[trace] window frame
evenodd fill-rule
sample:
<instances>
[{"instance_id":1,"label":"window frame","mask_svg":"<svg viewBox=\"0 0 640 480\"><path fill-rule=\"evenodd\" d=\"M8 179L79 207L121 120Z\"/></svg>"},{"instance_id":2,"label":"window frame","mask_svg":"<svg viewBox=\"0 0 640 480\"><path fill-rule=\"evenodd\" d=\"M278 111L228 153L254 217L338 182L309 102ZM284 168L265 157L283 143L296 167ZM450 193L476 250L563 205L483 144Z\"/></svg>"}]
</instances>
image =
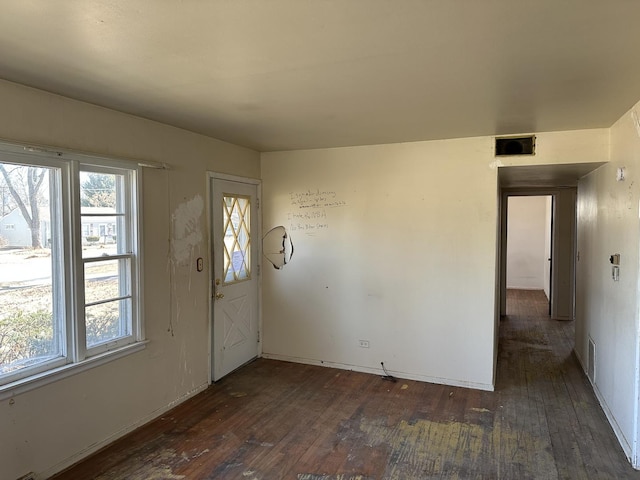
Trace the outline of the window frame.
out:
<instances>
[{"instance_id":1,"label":"window frame","mask_svg":"<svg viewBox=\"0 0 640 480\"><path fill-rule=\"evenodd\" d=\"M52 290L54 317L60 322L62 329L61 356L57 357L0 377L0 400L66 377L143 349L147 342L144 335L143 309L142 242L142 166L133 161L69 152L62 152L0 142L0 163L51 168L50 172L56 172L56 194L50 193L50 209L55 220L57 235L53 235L54 221L52 217L52 253L56 241L57 256L52 255ZM83 232L82 225L80 172L91 172L123 175L126 240L118 239L127 243L125 253L96 259L91 257L83 258L82 245ZM87 347L86 342L85 305L85 286L84 269L87 262L118 260L125 258L131 267L127 273L130 290L130 334Z\"/></svg>"},{"instance_id":2,"label":"window frame","mask_svg":"<svg viewBox=\"0 0 640 480\"><path fill-rule=\"evenodd\" d=\"M79 261L77 279L81 281L76 290L78 292L77 311L79 315L77 330L78 334L78 356L82 359L112 350L141 340L140 328L137 319L139 292L138 284L136 280L138 271L135 253L139 252L135 206L138 202L136 177L140 177L137 170L109 165L82 162L78 164L78 193L77 197L78 207L78 216L77 220L80 224L75 244L78 250L75 256ZM95 302L85 302L85 268L87 264L113 260L117 261L126 260L130 266L128 272L119 272L119 284L123 281L129 285L129 294L125 298L130 298L130 332L126 335L90 346L86 342L86 308ZM85 257L82 252L82 216L91 217L96 215L82 213L80 193L81 187L80 173L83 172L123 176L122 185L116 185L116 190L122 190L117 212L110 216L119 217L117 221L122 224L122 231L117 231L117 241L123 244L124 252L100 257Z\"/></svg>"}]
</instances>

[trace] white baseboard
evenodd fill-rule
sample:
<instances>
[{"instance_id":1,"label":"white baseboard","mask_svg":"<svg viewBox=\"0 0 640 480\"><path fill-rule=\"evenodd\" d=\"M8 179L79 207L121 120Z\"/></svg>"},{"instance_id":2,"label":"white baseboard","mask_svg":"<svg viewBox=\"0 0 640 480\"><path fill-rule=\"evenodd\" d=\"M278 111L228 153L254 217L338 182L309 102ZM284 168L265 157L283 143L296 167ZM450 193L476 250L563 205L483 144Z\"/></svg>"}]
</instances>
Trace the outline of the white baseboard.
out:
<instances>
[{"instance_id":1,"label":"white baseboard","mask_svg":"<svg viewBox=\"0 0 640 480\"><path fill-rule=\"evenodd\" d=\"M143 425L155 419L190 398L207 389L210 384L206 383L197 387L166 405L158 409L143 417L134 423L114 433L103 440L92 445L76 453L43 472L39 472L36 476L37 479L44 478L48 478L77 463L92 454L105 447L116 440L133 431Z\"/></svg>"},{"instance_id":2,"label":"white baseboard","mask_svg":"<svg viewBox=\"0 0 640 480\"><path fill-rule=\"evenodd\" d=\"M608 405L604 399L596 384L594 384L588 375L584 363L582 359L574 348L574 353L584 373L592 387L597 400L614 432L618 441L622 448L628 460L635 469L640 469L640 465L635 465L632 459L632 447L624 435Z\"/></svg>"},{"instance_id":3,"label":"white baseboard","mask_svg":"<svg viewBox=\"0 0 640 480\"><path fill-rule=\"evenodd\" d=\"M312 359L275 354L263 353L262 358L319 366L348 370L377 375L384 375L382 368L376 368ZM412 380L451 386L468 388L487 391L493 391L495 385L464 381L428 376L419 374L402 372L388 369L389 373L400 379Z\"/></svg>"},{"instance_id":4,"label":"white baseboard","mask_svg":"<svg viewBox=\"0 0 640 480\"><path fill-rule=\"evenodd\" d=\"M629 462L631 463L632 454L632 450L631 446L624 435L616 420L600 392L597 386L592 384L596 397L608 420Z\"/></svg>"}]
</instances>

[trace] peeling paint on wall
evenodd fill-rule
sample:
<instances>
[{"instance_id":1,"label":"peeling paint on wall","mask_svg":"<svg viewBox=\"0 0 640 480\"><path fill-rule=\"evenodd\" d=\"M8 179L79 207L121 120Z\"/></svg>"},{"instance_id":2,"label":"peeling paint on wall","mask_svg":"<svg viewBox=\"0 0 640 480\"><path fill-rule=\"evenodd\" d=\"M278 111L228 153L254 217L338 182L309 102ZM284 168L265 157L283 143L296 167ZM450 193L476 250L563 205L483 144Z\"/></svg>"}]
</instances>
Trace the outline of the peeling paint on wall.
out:
<instances>
[{"instance_id":1,"label":"peeling paint on wall","mask_svg":"<svg viewBox=\"0 0 640 480\"><path fill-rule=\"evenodd\" d=\"M631 112L632 120L638 136L640 139L640 119L636 110L634 108Z\"/></svg>"},{"instance_id":2,"label":"peeling paint on wall","mask_svg":"<svg viewBox=\"0 0 640 480\"><path fill-rule=\"evenodd\" d=\"M189 263L192 257L194 248L199 247L203 240L203 236L201 226L201 219L204 208L204 201L200 195L196 195L192 199L182 203L175 210L172 216L172 258L174 265L184 265Z\"/></svg>"},{"instance_id":3,"label":"peeling paint on wall","mask_svg":"<svg viewBox=\"0 0 640 480\"><path fill-rule=\"evenodd\" d=\"M294 250L293 244L290 236L284 226L277 226L268 231L263 238L263 254L268 261L273 265L275 269L281 269L291 260Z\"/></svg>"},{"instance_id":4,"label":"peeling paint on wall","mask_svg":"<svg viewBox=\"0 0 640 480\"><path fill-rule=\"evenodd\" d=\"M191 291L191 278L192 270L178 267L190 267L197 251L198 255L204 239L202 229L202 217L204 209L204 201L200 195L196 195L191 199L179 204L171 216L171 225L170 248L167 267L170 275L171 295L170 304L171 313L168 330L174 336L174 327L173 320L179 321L181 308L179 303L177 285L187 285Z\"/></svg>"}]
</instances>

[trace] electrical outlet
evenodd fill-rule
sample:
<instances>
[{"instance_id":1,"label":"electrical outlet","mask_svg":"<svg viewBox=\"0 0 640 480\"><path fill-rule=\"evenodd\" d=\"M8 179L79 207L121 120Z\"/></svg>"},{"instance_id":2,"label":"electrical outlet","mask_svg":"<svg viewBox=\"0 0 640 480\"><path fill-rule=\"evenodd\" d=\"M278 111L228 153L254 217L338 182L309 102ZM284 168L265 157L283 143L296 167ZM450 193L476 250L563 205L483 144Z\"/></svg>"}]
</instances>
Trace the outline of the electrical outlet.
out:
<instances>
[{"instance_id":1,"label":"electrical outlet","mask_svg":"<svg viewBox=\"0 0 640 480\"><path fill-rule=\"evenodd\" d=\"M369 348L370 346L370 344L368 340L359 340L359 346L362 348Z\"/></svg>"}]
</instances>

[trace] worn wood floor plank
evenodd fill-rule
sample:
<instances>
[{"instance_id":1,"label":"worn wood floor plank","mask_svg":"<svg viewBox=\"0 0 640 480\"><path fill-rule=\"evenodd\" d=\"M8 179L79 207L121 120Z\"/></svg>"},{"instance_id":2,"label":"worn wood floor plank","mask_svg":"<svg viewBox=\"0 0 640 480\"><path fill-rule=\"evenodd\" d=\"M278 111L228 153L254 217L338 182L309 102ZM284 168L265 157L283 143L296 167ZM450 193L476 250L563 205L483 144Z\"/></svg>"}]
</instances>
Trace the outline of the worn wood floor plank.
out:
<instances>
[{"instance_id":1,"label":"worn wood floor plank","mask_svg":"<svg viewBox=\"0 0 640 480\"><path fill-rule=\"evenodd\" d=\"M640 479L640 473L632 470L573 354L573 322L551 321L548 316L548 305L542 291L508 291L508 315L501 322L496 392L488 392L403 380L393 383L373 375L261 359L232 374L199 395L54 478L58 480L81 479L173 480L186 479L308 480L515 479Z\"/></svg>"}]
</instances>

